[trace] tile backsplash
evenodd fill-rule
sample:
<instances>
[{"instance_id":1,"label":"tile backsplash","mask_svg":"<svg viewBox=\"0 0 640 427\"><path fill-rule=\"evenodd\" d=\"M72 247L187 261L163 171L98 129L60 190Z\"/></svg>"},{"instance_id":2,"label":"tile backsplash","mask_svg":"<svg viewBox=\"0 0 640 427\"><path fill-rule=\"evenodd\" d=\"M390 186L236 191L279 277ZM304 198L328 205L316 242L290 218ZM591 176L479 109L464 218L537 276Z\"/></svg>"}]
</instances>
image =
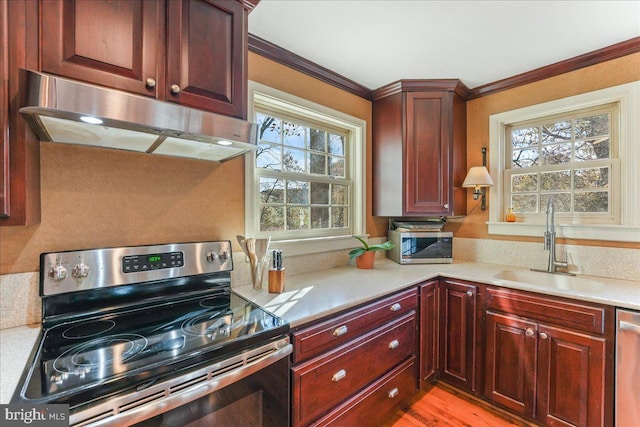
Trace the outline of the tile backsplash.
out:
<instances>
[{"instance_id":1,"label":"tile backsplash","mask_svg":"<svg viewBox=\"0 0 640 427\"><path fill-rule=\"evenodd\" d=\"M557 245L558 258L562 260L567 253L571 271L577 274L628 280L640 281L640 250L592 246ZM541 243L465 238L454 238L454 260L485 263L527 268L546 268L548 252L543 250ZM36 323L41 321L41 306L38 290L38 272L0 275L0 329ZM347 250L297 256L288 256L286 260L286 275L292 276L346 265L350 262ZM234 261L234 270L231 276L232 284L236 286L250 284L250 273L249 264L242 252L233 253ZM371 239L371 243L381 243L384 239ZM377 252L376 257L385 257L384 252ZM263 287L269 286L265 278Z\"/></svg>"}]
</instances>

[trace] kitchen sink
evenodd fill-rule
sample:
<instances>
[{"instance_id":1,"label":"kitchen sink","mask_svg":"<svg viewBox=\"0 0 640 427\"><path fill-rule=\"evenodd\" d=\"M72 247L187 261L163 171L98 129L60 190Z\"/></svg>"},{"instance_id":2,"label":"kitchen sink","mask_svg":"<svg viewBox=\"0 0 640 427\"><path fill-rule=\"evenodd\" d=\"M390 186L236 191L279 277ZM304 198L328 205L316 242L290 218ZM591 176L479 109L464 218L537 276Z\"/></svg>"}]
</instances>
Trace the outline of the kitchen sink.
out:
<instances>
[{"instance_id":1,"label":"kitchen sink","mask_svg":"<svg viewBox=\"0 0 640 427\"><path fill-rule=\"evenodd\" d=\"M497 279L512 282L524 283L534 285L538 285L542 287L587 292L601 292L604 288L605 284L599 281L580 277L525 270L503 270L493 275Z\"/></svg>"}]
</instances>

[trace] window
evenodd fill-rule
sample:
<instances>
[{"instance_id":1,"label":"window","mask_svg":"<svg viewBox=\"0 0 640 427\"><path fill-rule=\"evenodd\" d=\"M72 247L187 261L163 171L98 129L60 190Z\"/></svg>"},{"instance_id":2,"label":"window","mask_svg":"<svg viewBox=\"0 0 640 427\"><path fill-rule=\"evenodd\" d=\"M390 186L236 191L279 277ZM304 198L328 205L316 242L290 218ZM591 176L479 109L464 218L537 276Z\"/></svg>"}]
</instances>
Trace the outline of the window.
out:
<instances>
[{"instance_id":1,"label":"window","mask_svg":"<svg viewBox=\"0 0 640 427\"><path fill-rule=\"evenodd\" d=\"M489 234L541 236L544 231L546 204L553 197L556 214L556 231L559 237L596 239L620 241L640 241L640 216L636 214L640 208L640 173L636 165L640 163L640 128L637 118L640 113L640 81L626 84L490 116L490 157L491 173L497 184L490 189L490 211ZM504 223L504 215L510 206L518 215L518 223Z\"/></svg>"},{"instance_id":2,"label":"window","mask_svg":"<svg viewBox=\"0 0 640 427\"><path fill-rule=\"evenodd\" d=\"M575 223L619 223L619 214L612 201L618 199L619 187L618 182L619 172L617 127L613 125L619 122L615 103L600 108L583 110L522 123L516 123L506 127L506 149L504 199L521 218L534 218L544 215L549 198L553 199L556 216Z\"/></svg>"},{"instance_id":3,"label":"window","mask_svg":"<svg viewBox=\"0 0 640 427\"><path fill-rule=\"evenodd\" d=\"M302 241L317 248L306 251L327 250L328 241L363 233L364 215L364 177L363 173L364 143L364 121L273 89L250 82L251 105L252 109L251 120L258 124L258 150L253 156L247 156L246 223L247 235L266 237L271 236L272 240L289 243Z\"/></svg>"}]
</instances>

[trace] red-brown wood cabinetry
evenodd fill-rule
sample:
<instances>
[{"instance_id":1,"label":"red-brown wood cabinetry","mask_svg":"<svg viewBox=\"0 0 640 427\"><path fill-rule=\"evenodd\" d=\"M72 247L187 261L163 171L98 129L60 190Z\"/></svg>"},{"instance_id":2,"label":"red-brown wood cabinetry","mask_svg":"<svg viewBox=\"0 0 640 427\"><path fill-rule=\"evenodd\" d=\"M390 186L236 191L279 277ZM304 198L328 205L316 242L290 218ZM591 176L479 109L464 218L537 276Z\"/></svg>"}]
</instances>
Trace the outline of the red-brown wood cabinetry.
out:
<instances>
[{"instance_id":1,"label":"red-brown wood cabinetry","mask_svg":"<svg viewBox=\"0 0 640 427\"><path fill-rule=\"evenodd\" d=\"M613 308L593 304L581 303L505 289L488 288L486 295L486 345L484 394L486 398L519 414L545 425L580 426L612 426L613 332Z\"/></svg>"},{"instance_id":2,"label":"red-brown wood cabinetry","mask_svg":"<svg viewBox=\"0 0 640 427\"><path fill-rule=\"evenodd\" d=\"M292 374L292 426L341 425L366 426L373 425L386 417L391 409L414 396L416 389L416 348L418 300L417 289L411 289L374 302L312 325L299 328L292 331L294 347Z\"/></svg>"},{"instance_id":3,"label":"red-brown wood cabinetry","mask_svg":"<svg viewBox=\"0 0 640 427\"><path fill-rule=\"evenodd\" d=\"M439 306L437 297L438 279L421 284L419 288L420 294L420 387L422 388L428 381L433 380L437 373L438 365L438 321L439 323L438 308Z\"/></svg>"},{"instance_id":4,"label":"red-brown wood cabinetry","mask_svg":"<svg viewBox=\"0 0 640 427\"><path fill-rule=\"evenodd\" d=\"M379 216L419 216L466 214L466 195L461 186L466 173L466 110L465 97L468 90L459 80L403 80L373 91L373 168L376 172L373 177L373 214Z\"/></svg>"}]
</instances>

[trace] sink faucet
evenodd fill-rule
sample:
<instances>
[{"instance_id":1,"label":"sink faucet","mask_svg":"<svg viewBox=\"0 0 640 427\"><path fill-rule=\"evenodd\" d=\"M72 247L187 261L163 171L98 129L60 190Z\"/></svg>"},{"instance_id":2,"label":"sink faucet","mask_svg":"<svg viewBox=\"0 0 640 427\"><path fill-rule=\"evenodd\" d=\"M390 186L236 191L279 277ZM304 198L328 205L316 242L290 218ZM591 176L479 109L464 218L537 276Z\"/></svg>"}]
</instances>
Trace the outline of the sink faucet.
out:
<instances>
[{"instance_id":1,"label":"sink faucet","mask_svg":"<svg viewBox=\"0 0 640 427\"><path fill-rule=\"evenodd\" d=\"M542 271L550 273L573 275L576 275L572 273L558 271L558 268L567 269L569 264L565 261L557 261L556 259L555 236L556 238L554 215L555 212L554 207L553 198L549 197L546 209L546 227L544 235L544 249L549 251L548 265L546 270L531 269L534 271Z\"/></svg>"}]
</instances>

